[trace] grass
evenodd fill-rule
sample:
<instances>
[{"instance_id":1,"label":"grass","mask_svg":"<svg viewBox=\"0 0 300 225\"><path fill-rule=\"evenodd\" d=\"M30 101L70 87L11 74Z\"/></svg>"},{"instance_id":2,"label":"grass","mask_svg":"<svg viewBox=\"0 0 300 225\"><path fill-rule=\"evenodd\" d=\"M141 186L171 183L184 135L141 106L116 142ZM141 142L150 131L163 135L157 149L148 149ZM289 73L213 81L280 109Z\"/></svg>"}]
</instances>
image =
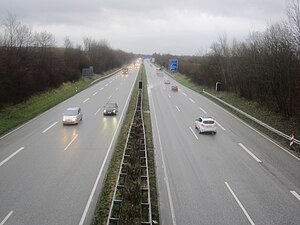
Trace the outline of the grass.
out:
<instances>
[{"instance_id":1,"label":"grass","mask_svg":"<svg viewBox=\"0 0 300 225\"><path fill-rule=\"evenodd\" d=\"M148 163L149 171L148 170L149 175L150 189L151 200L152 212L152 220L154 220L158 222L159 225L159 216L158 195L157 190L156 175L155 156L153 142L153 136L152 132L150 112L147 85L147 79L144 67L142 67L143 90L143 116L145 131L146 139Z\"/></svg>"},{"instance_id":2,"label":"grass","mask_svg":"<svg viewBox=\"0 0 300 225\"><path fill-rule=\"evenodd\" d=\"M203 88L207 92L217 97L241 110L274 128L284 133L290 135L291 131L295 131L296 137L298 139L300 139L300 119L295 117L291 118L287 118L279 114L274 112L270 109L265 106L258 103L254 101L249 101L236 95L236 94L230 92L222 91L217 92L215 89L205 87L194 83L186 76L178 73L171 74L178 82L187 87L199 93L204 95L208 98L229 111L237 116L246 122L250 125L278 142L284 146L289 148L289 141L272 132L258 124L241 114L211 97L203 93ZM299 156L300 149L298 145L294 145L293 151L294 149L295 154Z\"/></svg>"},{"instance_id":3,"label":"grass","mask_svg":"<svg viewBox=\"0 0 300 225\"><path fill-rule=\"evenodd\" d=\"M102 77L113 72L115 70L111 70L101 74L97 74L90 78L82 78L76 82L71 82L63 83L59 88L55 89L51 89L42 93L37 94L33 96L26 101L18 104L5 107L0 110L0 135L2 135L17 127L58 104L69 98L79 92L89 87L92 81Z\"/></svg>"},{"instance_id":4,"label":"grass","mask_svg":"<svg viewBox=\"0 0 300 225\"><path fill-rule=\"evenodd\" d=\"M123 153L125 146L131 122L134 115L134 112L137 100L138 82L135 85L128 108L127 113L122 126L110 163L102 190L99 197L97 205L95 210L94 217L92 224L95 225L105 225L107 221L110 208L115 186L117 181L119 169L121 164ZM154 153L153 143L152 136L151 121L149 111L149 104L147 90L146 79L146 75L142 66L139 72L139 76L142 76L143 82L143 116L146 135L146 141L148 156L147 154L148 160L151 198L152 212L152 219L159 222L159 215L158 202L157 189L155 168Z\"/></svg>"}]
</instances>

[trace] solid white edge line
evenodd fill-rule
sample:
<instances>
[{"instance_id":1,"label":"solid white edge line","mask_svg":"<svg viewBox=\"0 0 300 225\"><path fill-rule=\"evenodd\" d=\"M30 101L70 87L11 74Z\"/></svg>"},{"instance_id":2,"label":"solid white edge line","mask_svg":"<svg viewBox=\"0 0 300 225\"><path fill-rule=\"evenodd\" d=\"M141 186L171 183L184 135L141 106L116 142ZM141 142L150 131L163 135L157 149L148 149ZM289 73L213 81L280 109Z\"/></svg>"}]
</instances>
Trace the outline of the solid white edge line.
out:
<instances>
[{"instance_id":1,"label":"solid white edge line","mask_svg":"<svg viewBox=\"0 0 300 225\"><path fill-rule=\"evenodd\" d=\"M205 111L205 110L200 107L199 108L200 110L206 114L208 113Z\"/></svg>"},{"instance_id":2,"label":"solid white edge line","mask_svg":"<svg viewBox=\"0 0 300 225\"><path fill-rule=\"evenodd\" d=\"M23 147L20 148L15 152L8 157L0 163L0 167L3 165L13 157L25 148Z\"/></svg>"},{"instance_id":3,"label":"solid white edge line","mask_svg":"<svg viewBox=\"0 0 300 225\"><path fill-rule=\"evenodd\" d=\"M157 131L158 135L158 139L161 151L160 151L162 159L163 165L164 175L165 177L164 182L165 180L167 190L169 203L170 205L171 213L173 225L177 225L176 224L175 212L172 198L171 193L168 176L167 174L166 165L164 157L162 144L161 141L160 134L158 126L158 120L157 122L156 112L154 104L152 97L152 95L150 92L149 97L150 98L153 108L153 113L155 121Z\"/></svg>"},{"instance_id":4,"label":"solid white edge line","mask_svg":"<svg viewBox=\"0 0 300 225\"><path fill-rule=\"evenodd\" d=\"M135 80L132 85L130 93L127 98L122 114L121 114L119 122L117 126L111 142L100 169L96 179L90 195L88 199L87 203L83 212L79 225L83 225L84 222L89 208L96 190L96 186L97 187L105 165L112 147L114 140L120 124L120 120L121 122L125 111L126 106L127 107L129 100L132 95L133 88L136 82L138 75L137 75Z\"/></svg>"},{"instance_id":5,"label":"solid white edge line","mask_svg":"<svg viewBox=\"0 0 300 225\"><path fill-rule=\"evenodd\" d=\"M211 99L206 98L206 99L219 108L230 115L234 118L236 119L245 125L249 128L251 129L275 145L279 148L287 153L299 161L300 161L300 158L299 158L291 153L283 147L278 144L274 141L269 138L265 135L260 132L248 124L244 121L239 118L230 112L226 110L217 104L210 100ZM195 93L197 93L196 91Z\"/></svg>"},{"instance_id":6,"label":"solid white edge line","mask_svg":"<svg viewBox=\"0 0 300 225\"><path fill-rule=\"evenodd\" d=\"M192 128L190 126L189 128L194 135L197 140L199 139Z\"/></svg>"},{"instance_id":7,"label":"solid white edge line","mask_svg":"<svg viewBox=\"0 0 300 225\"><path fill-rule=\"evenodd\" d=\"M84 100L83 103L87 103L85 102L89 101L90 98L88 98Z\"/></svg>"},{"instance_id":8,"label":"solid white edge line","mask_svg":"<svg viewBox=\"0 0 300 225\"><path fill-rule=\"evenodd\" d=\"M180 110L178 106L176 106L177 109L180 113Z\"/></svg>"},{"instance_id":9,"label":"solid white edge line","mask_svg":"<svg viewBox=\"0 0 300 225\"><path fill-rule=\"evenodd\" d=\"M292 193L300 202L300 195L295 191L290 191L290 193Z\"/></svg>"},{"instance_id":10,"label":"solid white edge line","mask_svg":"<svg viewBox=\"0 0 300 225\"><path fill-rule=\"evenodd\" d=\"M241 148L242 148L251 156L259 163L263 163L262 162L259 158L258 160L258 157L257 157L249 150L241 143L238 143Z\"/></svg>"},{"instance_id":11,"label":"solid white edge line","mask_svg":"<svg viewBox=\"0 0 300 225\"><path fill-rule=\"evenodd\" d=\"M51 125L42 132L43 133L45 133L46 132L58 123L58 121L57 121Z\"/></svg>"},{"instance_id":12,"label":"solid white edge line","mask_svg":"<svg viewBox=\"0 0 300 225\"><path fill-rule=\"evenodd\" d=\"M238 204L242 210L243 212L246 216L251 225L255 225L251 218L244 207L243 206L235 194L232 190L230 186L226 181L225 183L226 185L229 190Z\"/></svg>"},{"instance_id":13,"label":"solid white edge line","mask_svg":"<svg viewBox=\"0 0 300 225\"><path fill-rule=\"evenodd\" d=\"M195 101L191 98L188 99L193 103L195 103Z\"/></svg>"},{"instance_id":14,"label":"solid white edge line","mask_svg":"<svg viewBox=\"0 0 300 225\"><path fill-rule=\"evenodd\" d=\"M94 96L98 94L98 92L96 92L92 95Z\"/></svg>"},{"instance_id":15,"label":"solid white edge line","mask_svg":"<svg viewBox=\"0 0 300 225\"><path fill-rule=\"evenodd\" d=\"M8 214L0 224L0 225L4 225L5 223L10 217L13 213L13 211L10 211Z\"/></svg>"},{"instance_id":16,"label":"solid white edge line","mask_svg":"<svg viewBox=\"0 0 300 225\"><path fill-rule=\"evenodd\" d=\"M215 120L216 124L223 130L226 131L226 130L220 123Z\"/></svg>"},{"instance_id":17,"label":"solid white edge line","mask_svg":"<svg viewBox=\"0 0 300 225\"><path fill-rule=\"evenodd\" d=\"M69 147L75 140L78 136L78 134L75 135L75 136L71 141L65 148L64 151L66 151Z\"/></svg>"}]
</instances>

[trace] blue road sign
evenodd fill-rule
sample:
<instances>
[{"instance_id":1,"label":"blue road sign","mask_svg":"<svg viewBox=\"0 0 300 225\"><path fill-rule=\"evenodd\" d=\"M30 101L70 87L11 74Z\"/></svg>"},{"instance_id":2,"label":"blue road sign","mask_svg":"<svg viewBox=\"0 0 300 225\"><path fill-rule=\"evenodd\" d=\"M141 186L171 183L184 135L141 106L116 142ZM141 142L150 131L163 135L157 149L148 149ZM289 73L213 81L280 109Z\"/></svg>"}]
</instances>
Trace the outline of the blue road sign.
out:
<instances>
[{"instance_id":1,"label":"blue road sign","mask_svg":"<svg viewBox=\"0 0 300 225\"><path fill-rule=\"evenodd\" d=\"M177 72L178 70L178 59L169 59L169 71L173 72Z\"/></svg>"}]
</instances>

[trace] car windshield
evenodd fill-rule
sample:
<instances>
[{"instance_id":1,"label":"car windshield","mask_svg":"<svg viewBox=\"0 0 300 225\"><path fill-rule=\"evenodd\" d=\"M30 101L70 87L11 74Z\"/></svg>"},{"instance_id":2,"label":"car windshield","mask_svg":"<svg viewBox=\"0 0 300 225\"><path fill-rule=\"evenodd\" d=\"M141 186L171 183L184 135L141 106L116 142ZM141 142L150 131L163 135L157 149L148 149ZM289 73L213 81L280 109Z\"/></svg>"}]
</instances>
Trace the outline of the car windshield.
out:
<instances>
[{"instance_id":1,"label":"car windshield","mask_svg":"<svg viewBox=\"0 0 300 225\"><path fill-rule=\"evenodd\" d=\"M106 107L111 108L115 107L116 104L114 103L108 103L107 102Z\"/></svg>"},{"instance_id":2,"label":"car windshield","mask_svg":"<svg viewBox=\"0 0 300 225\"><path fill-rule=\"evenodd\" d=\"M203 123L206 124L214 124L214 121L212 120L204 120Z\"/></svg>"},{"instance_id":3,"label":"car windshield","mask_svg":"<svg viewBox=\"0 0 300 225\"><path fill-rule=\"evenodd\" d=\"M66 110L64 114L64 115L68 116L72 116L77 115L77 110Z\"/></svg>"}]
</instances>

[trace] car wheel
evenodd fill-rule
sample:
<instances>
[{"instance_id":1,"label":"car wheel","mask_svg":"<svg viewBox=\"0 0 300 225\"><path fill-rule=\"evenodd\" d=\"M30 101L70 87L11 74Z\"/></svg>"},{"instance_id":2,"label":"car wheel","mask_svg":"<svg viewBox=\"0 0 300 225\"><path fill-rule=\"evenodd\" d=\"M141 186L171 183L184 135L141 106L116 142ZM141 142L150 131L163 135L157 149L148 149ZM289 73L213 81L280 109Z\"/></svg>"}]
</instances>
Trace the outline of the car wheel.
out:
<instances>
[{"instance_id":1,"label":"car wheel","mask_svg":"<svg viewBox=\"0 0 300 225\"><path fill-rule=\"evenodd\" d=\"M196 125L195 126L196 131L198 129Z\"/></svg>"},{"instance_id":2,"label":"car wheel","mask_svg":"<svg viewBox=\"0 0 300 225\"><path fill-rule=\"evenodd\" d=\"M211 133L213 133L215 136L216 132L215 131Z\"/></svg>"}]
</instances>

